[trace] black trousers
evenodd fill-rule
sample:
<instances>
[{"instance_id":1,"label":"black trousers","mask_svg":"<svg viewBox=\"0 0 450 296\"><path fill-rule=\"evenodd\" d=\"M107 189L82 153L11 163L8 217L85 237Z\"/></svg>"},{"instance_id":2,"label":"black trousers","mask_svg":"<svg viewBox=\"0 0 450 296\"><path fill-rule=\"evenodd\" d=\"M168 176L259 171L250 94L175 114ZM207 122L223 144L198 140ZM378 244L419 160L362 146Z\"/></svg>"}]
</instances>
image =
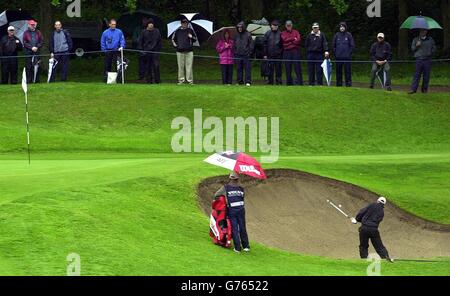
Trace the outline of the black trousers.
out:
<instances>
[{"instance_id":1,"label":"black trousers","mask_svg":"<svg viewBox=\"0 0 450 296\"><path fill-rule=\"evenodd\" d=\"M276 56L274 57L269 57L268 62L269 72L268 83L270 84L274 84L274 74L275 76L275 81L277 85L282 84L282 56Z\"/></svg>"},{"instance_id":2,"label":"black trousers","mask_svg":"<svg viewBox=\"0 0 450 296\"><path fill-rule=\"evenodd\" d=\"M301 62L299 61L295 61L295 62L292 60L300 60L301 56L300 55L300 50L296 49L292 49L294 50L285 50L283 53L283 59L287 61L285 61L286 77L286 84L289 85L303 85L303 78L302 73ZM296 77L295 81L293 80L292 75L292 68L293 68L296 75Z\"/></svg>"},{"instance_id":3,"label":"black trousers","mask_svg":"<svg viewBox=\"0 0 450 296\"><path fill-rule=\"evenodd\" d=\"M228 213L231 222L232 228L232 236L234 244L234 248L239 251L241 250L241 244L243 248L249 248L249 241L246 228L245 213L245 208L229 208Z\"/></svg>"},{"instance_id":4,"label":"black trousers","mask_svg":"<svg viewBox=\"0 0 450 296\"><path fill-rule=\"evenodd\" d=\"M145 74L146 67L146 61L145 53L141 53L139 56L139 68L138 70L139 80L144 80L146 73Z\"/></svg>"},{"instance_id":5,"label":"black trousers","mask_svg":"<svg viewBox=\"0 0 450 296\"><path fill-rule=\"evenodd\" d=\"M117 60L119 56L119 51L108 51L110 52L105 52L104 69L104 81L107 82L108 72L112 72L113 66L114 64L115 68L117 64Z\"/></svg>"},{"instance_id":6,"label":"black trousers","mask_svg":"<svg viewBox=\"0 0 450 296\"><path fill-rule=\"evenodd\" d=\"M309 85L316 85L316 77L317 79L317 84L319 85L323 85L323 70L321 66L322 62L324 58L322 52L308 52L307 55L308 63L308 67Z\"/></svg>"},{"instance_id":7,"label":"black trousers","mask_svg":"<svg viewBox=\"0 0 450 296\"><path fill-rule=\"evenodd\" d=\"M244 56L236 55L235 58L236 58L237 74L237 79L239 84L250 83L251 83L251 61L249 56ZM244 71L245 73L245 82L244 79Z\"/></svg>"},{"instance_id":8,"label":"black trousers","mask_svg":"<svg viewBox=\"0 0 450 296\"><path fill-rule=\"evenodd\" d=\"M233 64L221 64L222 82L224 84L232 84L233 70Z\"/></svg>"},{"instance_id":9,"label":"black trousers","mask_svg":"<svg viewBox=\"0 0 450 296\"><path fill-rule=\"evenodd\" d=\"M361 258L364 259L368 257L369 239L379 256L383 259L385 259L389 257L388 251L383 244L380 234L377 228L373 227L368 227L363 225L359 229L359 234L360 244L359 249Z\"/></svg>"},{"instance_id":10,"label":"black trousers","mask_svg":"<svg viewBox=\"0 0 450 296\"><path fill-rule=\"evenodd\" d=\"M413 78L413 82L411 86L411 90L413 91L417 91L420 81L422 75L423 75L422 88L422 92L427 92L428 90L430 78L432 63L431 59L418 59L416 62L416 68L415 73Z\"/></svg>"},{"instance_id":11,"label":"black trousers","mask_svg":"<svg viewBox=\"0 0 450 296\"><path fill-rule=\"evenodd\" d=\"M52 72L51 79L50 77L50 82L54 82L56 80L56 76L57 72L61 72L61 81L65 81L67 80L69 64L69 57L68 52L63 52L65 53L56 53L54 54L54 58L57 62L57 64L55 68Z\"/></svg>"},{"instance_id":12,"label":"black trousers","mask_svg":"<svg viewBox=\"0 0 450 296\"><path fill-rule=\"evenodd\" d=\"M343 84L343 77L342 73L344 70L345 76L345 84L348 88L349 87L353 86L352 85L351 63L350 60L336 60L336 86L342 86Z\"/></svg>"},{"instance_id":13,"label":"black trousers","mask_svg":"<svg viewBox=\"0 0 450 296\"><path fill-rule=\"evenodd\" d=\"M25 63L26 72L27 78L27 83L33 83L34 79L35 71L35 67L36 63L38 65L37 70L35 83L39 83L40 79L40 64L41 60L40 57L36 56L31 56L26 58Z\"/></svg>"},{"instance_id":14,"label":"black trousers","mask_svg":"<svg viewBox=\"0 0 450 296\"><path fill-rule=\"evenodd\" d=\"M8 84L9 82L12 84L17 84L18 61L17 58L12 57L14 58L5 58L1 60L1 64L2 78L1 80L2 84Z\"/></svg>"},{"instance_id":15,"label":"black trousers","mask_svg":"<svg viewBox=\"0 0 450 296\"><path fill-rule=\"evenodd\" d=\"M159 84L160 82L160 61L159 54L153 53L145 53L143 57L143 76L147 78L146 79L148 83L154 83Z\"/></svg>"}]
</instances>

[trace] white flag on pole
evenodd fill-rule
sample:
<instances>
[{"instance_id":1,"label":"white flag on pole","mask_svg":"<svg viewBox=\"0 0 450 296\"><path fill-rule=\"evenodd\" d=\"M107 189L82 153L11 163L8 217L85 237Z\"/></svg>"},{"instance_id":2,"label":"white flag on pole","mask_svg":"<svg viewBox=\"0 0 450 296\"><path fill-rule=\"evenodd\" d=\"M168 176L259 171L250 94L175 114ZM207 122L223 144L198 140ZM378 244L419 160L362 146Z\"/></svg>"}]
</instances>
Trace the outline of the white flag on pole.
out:
<instances>
[{"instance_id":1,"label":"white flag on pole","mask_svg":"<svg viewBox=\"0 0 450 296\"><path fill-rule=\"evenodd\" d=\"M24 67L22 77L22 87L25 94L27 93L27 83L26 70Z\"/></svg>"}]
</instances>

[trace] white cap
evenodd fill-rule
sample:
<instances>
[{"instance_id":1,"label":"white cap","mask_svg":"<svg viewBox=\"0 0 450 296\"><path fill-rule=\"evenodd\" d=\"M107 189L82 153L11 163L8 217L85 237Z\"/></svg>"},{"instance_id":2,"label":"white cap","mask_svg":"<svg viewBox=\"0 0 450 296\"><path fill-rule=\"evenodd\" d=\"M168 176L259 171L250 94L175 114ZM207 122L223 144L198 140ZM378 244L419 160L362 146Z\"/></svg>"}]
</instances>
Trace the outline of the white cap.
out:
<instances>
[{"instance_id":1,"label":"white cap","mask_svg":"<svg viewBox=\"0 0 450 296\"><path fill-rule=\"evenodd\" d=\"M229 178L233 180L235 180L239 179L239 174L236 172L234 171L230 173Z\"/></svg>"},{"instance_id":2,"label":"white cap","mask_svg":"<svg viewBox=\"0 0 450 296\"><path fill-rule=\"evenodd\" d=\"M13 26L9 26L7 29L8 31L15 30L15 27Z\"/></svg>"},{"instance_id":3,"label":"white cap","mask_svg":"<svg viewBox=\"0 0 450 296\"><path fill-rule=\"evenodd\" d=\"M385 197L379 197L377 201L379 203L381 203L385 205L386 203L387 202Z\"/></svg>"},{"instance_id":4,"label":"white cap","mask_svg":"<svg viewBox=\"0 0 450 296\"><path fill-rule=\"evenodd\" d=\"M380 37L384 39L385 36L384 33L378 33L377 38Z\"/></svg>"}]
</instances>

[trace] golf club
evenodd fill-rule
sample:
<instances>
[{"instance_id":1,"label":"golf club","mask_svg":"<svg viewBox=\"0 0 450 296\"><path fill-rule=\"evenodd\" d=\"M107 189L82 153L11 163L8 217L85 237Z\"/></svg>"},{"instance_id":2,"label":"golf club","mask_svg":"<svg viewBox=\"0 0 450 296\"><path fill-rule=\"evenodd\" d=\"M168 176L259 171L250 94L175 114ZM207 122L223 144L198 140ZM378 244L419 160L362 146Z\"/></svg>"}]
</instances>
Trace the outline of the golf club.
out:
<instances>
[{"instance_id":1,"label":"golf club","mask_svg":"<svg viewBox=\"0 0 450 296\"><path fill-rule=\"evenodd\" d=\"M341 205L337 206L331 201L329 200L327 200L327 204L328 203L342 214L347 218L350 218L348 214L347 214L342 210L340 208Z\"/></svg>"}]
</instances>

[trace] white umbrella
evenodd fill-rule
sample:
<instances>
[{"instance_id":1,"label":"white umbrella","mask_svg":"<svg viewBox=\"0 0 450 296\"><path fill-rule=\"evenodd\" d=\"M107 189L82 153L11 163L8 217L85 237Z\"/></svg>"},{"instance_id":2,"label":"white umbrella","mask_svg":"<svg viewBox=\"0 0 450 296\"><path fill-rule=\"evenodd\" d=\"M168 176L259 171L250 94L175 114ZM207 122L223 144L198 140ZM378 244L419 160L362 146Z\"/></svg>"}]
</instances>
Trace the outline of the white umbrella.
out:
<instances>
[{"instance_id":1,"label":"white umbrella","mask_svg":"<svg viewBox=\"0 0 450 296\"><path fill-rule=\"evenodd\" d=\"M33 83L36 83L37 77L39 70L40 58L37 56L33 56L32 59L32 63L34 66L34 70Z\"/></svg>"},{"instance_id":2,"label":"white umbrella","mask_svg":"<svg viewBox=\"0 0 450 296\"><path fill-rule=\"evenodd\" d=\"M177 20L167 24L168 38L170 38L173 33L181 26L180 21L185 18L189 21L189 26L193 31L198 40L194 44L194 46L200 46L201 43L207 40L209 36L213 34L213 24L210 20L203 19L199 13L183 13L178 16Z\"/></svg>"},{"instance_id":3,"label":"white umbrella","mask_svg":"<svg viewBox=\"0 0 450 296\"><path fill-rule=\"evenodd\" d=\"M58 62L55 58L50 58L49 61L48 79L47 82L49 83L51 79L53 71L56 69L56 64L57 66Z\"/></svg>"},{"instance_id":4,"label":"white umbrella","mask_svg":"<svg viewBox=\"0 0 450 296\"><path fill-rule=\"evenodd\" d=\"M321 66L323 69L323 73L327 82L327 85L330 86L331 84L332 69L332 65L330 59L324 59L323 64L322 62Z\"/></svg>"}]
</instances>

